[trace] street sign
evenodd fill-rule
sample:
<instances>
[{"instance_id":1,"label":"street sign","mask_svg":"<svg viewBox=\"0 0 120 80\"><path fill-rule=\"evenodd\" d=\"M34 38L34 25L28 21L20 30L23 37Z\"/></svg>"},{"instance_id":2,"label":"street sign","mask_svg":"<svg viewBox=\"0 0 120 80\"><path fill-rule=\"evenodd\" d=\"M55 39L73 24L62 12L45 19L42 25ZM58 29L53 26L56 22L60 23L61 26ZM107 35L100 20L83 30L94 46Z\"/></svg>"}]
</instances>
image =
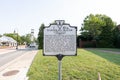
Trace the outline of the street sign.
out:
<instances>
[{"instance_id":1,"label":"street sign","mask_svg":"<svg viewBox=\"0 0 120 80\"><path fill-rule=\"evenodd\" d=\"M55 23L51 24L48 26L44 28L44 37L43 44L44 42L43 48L44 46L43 51L43 55L48 56L56 56L60 54L64 56L70 56L77 55L76 46L77 28L75 26L71 26L68 24L64 22L66 21L62 20L56 20Z\"/></svg>"}]
</instances>

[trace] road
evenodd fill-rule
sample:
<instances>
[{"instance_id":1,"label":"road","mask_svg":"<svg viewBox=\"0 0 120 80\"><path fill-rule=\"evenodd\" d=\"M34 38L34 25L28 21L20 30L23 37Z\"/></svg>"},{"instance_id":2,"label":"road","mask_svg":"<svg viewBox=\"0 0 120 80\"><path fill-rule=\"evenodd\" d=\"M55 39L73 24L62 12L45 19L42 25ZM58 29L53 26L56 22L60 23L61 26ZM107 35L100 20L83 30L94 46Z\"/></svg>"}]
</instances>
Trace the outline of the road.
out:
<instances>
[{"instance_id":1,"label":"road","mask_svg":"<svg viewBox=\"0 0 120 80\"><path fill-rule=\"evenodd\" d=\"M15 48L9 49L0 49L0 80L28 80L28 77L26 76L31 64L32 64L32 60L33 61L36 54L37 54L38 50L34 48L29 48L21 47L23 48L19 48L17 51Z\"/></svg>"},{"instance_id":2,"label":"road","mask_svg":"<svg viewBox=\"0 0 120 80\"><path fill-rule=\"evenodd\" d=\"M32 51L34 49L27 48L25 49L19 49L15 51L11 52L3 53L5 54L0 54L0 67L4 65L17 58L23 55L23 54L27 54L25 53Z\"/></svg>"}]
</instances>

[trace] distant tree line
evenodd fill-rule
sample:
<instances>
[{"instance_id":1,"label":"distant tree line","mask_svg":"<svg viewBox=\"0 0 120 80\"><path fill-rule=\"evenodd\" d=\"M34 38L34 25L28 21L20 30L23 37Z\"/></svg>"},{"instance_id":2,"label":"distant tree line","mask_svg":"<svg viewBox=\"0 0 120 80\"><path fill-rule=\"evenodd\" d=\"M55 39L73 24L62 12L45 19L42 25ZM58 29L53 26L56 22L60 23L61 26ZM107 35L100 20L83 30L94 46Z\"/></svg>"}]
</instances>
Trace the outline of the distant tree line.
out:
<instances>
[{"instance_id":1,"label":"distant tree line","mask_svg":"<svg viewBox=\"0 0 120 80\"><path fill-rule=\"evenodd\" d=\"M113 47L118 48L120 48L120 31L116 25L116 23L112 21L113 20L109 17L105 15L97 14L95 15L91 14L85 18L83 22L82 26L80 30L81 31L81 35L80 35L76 38L79 40L86 41L90 41L95 40L96 42L96 47L109 48ZM88 46L90 47L89 43Z\"/></svg>"},{"instance_id":2,"label":"distant tree line","mask_svg":"<svg viewBox=\"0 0 120 80\"><path fill-rule=\"evenodd\" d=\"M120 48L120 28L118 28L118 27L114 21L111 21L113 20L109 17L105 15L99 14L93 15L95 14L91 14L87 16L86 16L84 20L83 21L82 26L80 30L80 35L77 36L77 46L79 46L80 39L82 41L95 41L96 43L96 47L109 48ZM41 25L39 29L38 38L37 38L39 46L38 47L39 49L43 49L43 30L45 26L46 25L42 24ZM94 47L90 44L88 44L84 47Z\"/></svg>"},{"instance_id":3,"label":"distant tree line","mask_svg":"<svg viewBox=\"0 0 120 80\"><path fill-rule=\"evenodd\" d=\"M18 33L7 33L3 34L5 36L6 36L10 37L17 41L20 45L25 44L23 43L30 44L31 42L31 34L29 33L25 35L20 36ZM34 38L36 42L37 42L36 38ZM2 36L2 35L1 35L1 36Z\"/></svg>"}]
</instances>

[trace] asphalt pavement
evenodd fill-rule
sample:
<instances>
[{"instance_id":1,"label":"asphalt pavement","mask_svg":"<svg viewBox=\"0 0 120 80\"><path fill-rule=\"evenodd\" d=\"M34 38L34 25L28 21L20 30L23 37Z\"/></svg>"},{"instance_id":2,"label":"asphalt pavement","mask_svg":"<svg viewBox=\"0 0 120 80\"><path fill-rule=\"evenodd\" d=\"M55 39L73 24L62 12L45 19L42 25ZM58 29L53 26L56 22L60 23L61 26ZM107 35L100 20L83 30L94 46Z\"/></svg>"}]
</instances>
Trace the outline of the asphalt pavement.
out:
<instances>
[{"instance_id":1,"label":"asphalt pavement","mask_svg":"<svg viewBox=\"0 0 120 80\"><path fill-rule=\"evenodd\" d=\"M24 53L26 54L19 55L20 56L12 60L8 63L7 63L4 65L0 67L0 80L28 80L28 77L26 75L33 60L38 50L34 49L27 49L29 50ZM7 49L5 50L0 50L0 54L1 52L0 56L1 55L5 55L10 53L11 55L13 51L14 55L16 51L15 49ZM25 49L18 49L22 51L23 50Z\"/></svg>"}]
</instances>

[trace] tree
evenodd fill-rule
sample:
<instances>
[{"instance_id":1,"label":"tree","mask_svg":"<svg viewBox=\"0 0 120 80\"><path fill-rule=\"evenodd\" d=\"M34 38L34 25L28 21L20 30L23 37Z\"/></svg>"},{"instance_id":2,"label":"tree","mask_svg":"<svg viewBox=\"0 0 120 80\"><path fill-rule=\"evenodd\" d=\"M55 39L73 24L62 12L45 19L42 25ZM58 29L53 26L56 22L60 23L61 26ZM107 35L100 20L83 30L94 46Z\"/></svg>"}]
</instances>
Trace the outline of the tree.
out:
<instances>
[{"instance_id":1,"label":"tree","mask_svg":"<svg viewBox=\"0 0 120 80\"><path fill-rule=\"evenodd\" d=\"M26 43L26 36L24 35L22 36L21 37L22 44L24 44L25 41Z\"/></svg>"},{"instance_id":2,"label":"tree","mask_svg":"<svg viewBox=\"0 0 120 80\"><path fill-rule=\"evenodd\" d=\"M21 35L22 43L26 42L28 44L32 43L31 42L31 34L27 34L22 36Z\"/></svg>"},{"instance_id":3,"label":"tree","mask_svg":"<svg viewBox=\"0 0 120 80\"><path fill-rule=\"evenodd\" d=\"M43 30L45 26L43 25L45 24L41 24L40 29L39 27L38 39L38 49L43 49Z\"/></svg>"},{"instance_id":4,"label":"tree","mask_svg":"<svg viewBox=\"0 0 120 80\"><path fill-rule=\"evenodd\" d=\"M100 33L100 27L105 25L105 22L101 19L103 15L104 16L105 15L96 14L98 15L96 15L91 14L85 18L83 23L82 26L81 31L83 32L81 34L87 33L87 36L90 35L94 38L98 37L98 36Z\"/></svg>"},{"instance_id":5,"label":"tree","mask_svg":"<svg viewBox=\"0 0 120 80\"><path fill-rule=\"evenodd\" d=\"M102 26L101 29L101 34L99 35L100 41L99 46L102 47L114 47L113 42L114 44L113 40L114 42L113 34L113 30L115 26L115 24L112 20L112 19L106 16L107 17L104 17L103 21L105 22L105 26Z\"/></svg>"},{"instance_id":6,"label":"tree","mask_svg":"<svg viewBox=\"0 0 120 80\"><path fill-rule=\"evenodd\" d=\"M115 22L113 22L111 18L105 15L97 14L95 15L91 14L85 18L83 23L82 26L81 30L82 32L81 33L82 35L87 37L89 35L94 39L98 41L99 47L113 47L113 38L112 29L113 31L115 24L116 26Z\"/></svg>"},{"instance_id":7,"label":"tree","mask_svg":"<svg viewBox=\"0 0 120 80\"><path fill-rule=\"evenodd\" d=\"M114 46L117 48L120 48L120 28L119 30L120 25L118 25L118 27L117 25L113 31L114 42Z\"/></svg>"},{"instance_id":8,"label":"tree","mask_svg":"<svg viewBox=\"0 0 120 80\"><path fill-rule=\"evenodd\" d=\"M26 37L26 42L30 44L31 42L31 34L27 34Z\"/></svg>"},{"instance_id":9,"label":"tree","mask_svg":"<svg viewBox=\"0 0 120 80\"><path fill-rule=\"evenodd\" d=\"M17 33L4 33L6 34L2 34L4 35L12 38L18 42L20 45L21 41L22 43L20 35Z\"/></svg>"}]
</instances>

